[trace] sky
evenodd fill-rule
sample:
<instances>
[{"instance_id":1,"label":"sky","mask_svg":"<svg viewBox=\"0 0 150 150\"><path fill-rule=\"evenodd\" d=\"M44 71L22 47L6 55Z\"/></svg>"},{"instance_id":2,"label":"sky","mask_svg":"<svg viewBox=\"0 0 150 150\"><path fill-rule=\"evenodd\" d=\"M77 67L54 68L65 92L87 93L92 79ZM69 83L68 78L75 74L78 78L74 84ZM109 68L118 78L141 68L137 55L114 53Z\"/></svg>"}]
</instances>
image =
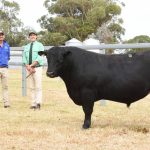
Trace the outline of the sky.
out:
<instances>
[{"instance_id":1,"label":"sky","mask_svg":"<svg viewBox=\"0 0 150 150\"><path fill-rule=\"evenodd\" d=\"M123 26L126 30L126 32L124 38L125 39L133 38L134 37L138 35L146 35L150 36L150 4L150 0L124 0L124 3L127 5L122 9L122 13L121 17L123 18L124 22Z\"/></svg>"},{"instance_id":2,"label":"sky","mask_svg":"<svg viewBox=\"0 0 150 150\"><path fill-rule=\"evenodd\" d=\"M150 0L123 0L126 6L123 9L122 7L122 12L121 16L124 21L123 26L124 27L126 31L124 36L122 38L125 40L130 39L138 35L146 35L150 36ZM20 6L21 11L20 9L19 18L21 19L25 26L29 26L33 27L36 31L40 31L40 26L37 22L37 18L38 19L43 15L47 14L47 11L43 5L43 2L46 0L15 0Z\"/></svg>"},{"instance_id":3,"label":"sky","mask_svg":"<svg viewBox=\"0 0 150 150\"><path fill-rule=\"evenodd\" d=\"M24 24L25 26L29 26L36 30L36 31L40 31L41 29L39 23L37 23L37 20L42 16L47 14L47 10L46 9L43 5L43 4L45 0L13 0L16 2L20 5L20 8L19 17Z\"/></svg>"}]
</instances>

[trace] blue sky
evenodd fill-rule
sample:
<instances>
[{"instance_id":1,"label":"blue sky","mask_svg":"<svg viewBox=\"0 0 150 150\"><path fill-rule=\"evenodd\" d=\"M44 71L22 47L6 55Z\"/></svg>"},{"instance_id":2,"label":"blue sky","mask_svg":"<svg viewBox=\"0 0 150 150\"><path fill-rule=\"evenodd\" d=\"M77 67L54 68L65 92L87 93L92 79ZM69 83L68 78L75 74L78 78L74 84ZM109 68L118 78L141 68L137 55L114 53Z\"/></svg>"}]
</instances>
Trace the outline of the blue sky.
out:
<instances>
[{"instance_id":1,"label":"blue sky","mask_svg":"<svg viewBox=\"0 0 150 150\"><path fill-rule=\"evenodd\" d=\"M150 36L150 0L121 0L127 5L122 9L122 13L121 17L123 18L124 22L123 26L126 30L125 36L123 36L123 39L129 39L135 37L133 36L142 35L146 35ZM19 3L21 10L19 16L26 26L30 26L34 28L36 31L40 30L40 25L36 22L38 18L43 15L47 13L47 12L44 6L43 5L44 0L14 0L18 3Z\"/></svg>"}]
</instances>

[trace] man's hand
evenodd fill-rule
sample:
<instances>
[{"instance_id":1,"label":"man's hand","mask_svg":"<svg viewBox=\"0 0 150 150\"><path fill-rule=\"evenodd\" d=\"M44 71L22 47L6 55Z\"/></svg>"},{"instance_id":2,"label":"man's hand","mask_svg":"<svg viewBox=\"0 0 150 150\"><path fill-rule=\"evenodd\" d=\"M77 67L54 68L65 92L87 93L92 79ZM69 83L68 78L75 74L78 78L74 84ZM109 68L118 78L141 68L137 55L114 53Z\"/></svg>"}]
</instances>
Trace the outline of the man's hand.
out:
<instances>
[{"instance_id":1,"label":"man's hand","mask_svg":"<svg viewBox=\"0 0 150 150\"><path fill-rule=\"evenodd\" d=\"M35 73L36 71L35 72L35 67L31 67L30 72L31 73Z\"/></svg>"},{"instance_id":2,"label":"man's hand","mask_svg":"<svg viewBox=\"0 0 150 150\"><path fill-rule=\"evenodd\" d=\"M27 72L28 70L30 73L30 69L31 69L30 65L26 65Z\"/></svg>"},{"instance_id":3,"label":"man's hand","mask_svg":"<svg viewBox=\"0 0 150 150\"><path fill-rule=\"evenodd\" d=\"M31 73L35 73L36 71L35 72L35 67L29 66L31 65L26 65L27 72L28 71L31 75Z\"/></svg>"}]
</instances>

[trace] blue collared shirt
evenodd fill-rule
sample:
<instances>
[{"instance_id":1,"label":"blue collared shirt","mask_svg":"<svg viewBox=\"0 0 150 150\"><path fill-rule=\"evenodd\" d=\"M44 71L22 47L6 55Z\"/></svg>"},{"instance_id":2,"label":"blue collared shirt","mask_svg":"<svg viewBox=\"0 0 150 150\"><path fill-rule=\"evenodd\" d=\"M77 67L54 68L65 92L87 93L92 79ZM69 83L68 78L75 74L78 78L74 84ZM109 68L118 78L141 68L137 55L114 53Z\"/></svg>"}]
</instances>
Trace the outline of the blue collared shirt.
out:
<instances>
[{"instance_id":1,"label":"blue collared shirt","mask_svg":"<svg viewBox=\"0 0 150 150\"><path fill-rule=\"evenodd\" d=\"M0 47L0 66L3 67L8 67L8 62L10 59L10 48L9 44L5 41L3 41L3 45L1 46Z\"/></svg>"}]
</instances>

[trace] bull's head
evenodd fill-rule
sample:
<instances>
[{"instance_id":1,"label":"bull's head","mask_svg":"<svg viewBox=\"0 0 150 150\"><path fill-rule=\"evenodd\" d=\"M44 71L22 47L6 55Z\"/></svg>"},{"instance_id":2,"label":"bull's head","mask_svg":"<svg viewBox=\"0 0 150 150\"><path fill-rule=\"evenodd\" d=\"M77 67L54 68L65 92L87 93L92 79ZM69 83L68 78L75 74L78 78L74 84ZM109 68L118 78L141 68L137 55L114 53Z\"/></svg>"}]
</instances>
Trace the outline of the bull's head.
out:
<instances>
[{"instance_id":1,"label":"bull's head","mask_svg":"<svg viewBox=\"0 0 150 150\"><path fill-rule=\"evenodd\" d=\"M52 48L46 51L41 51L37 53L40 55L44 55L48 58L47 59L48 66L47 73L46 72L47 76L52 77L50 78L58 77L61 71L64 61L65 57L71 52L64 49L66 48L60 47L52 47Z\"/></svg>"}]
</instances>

